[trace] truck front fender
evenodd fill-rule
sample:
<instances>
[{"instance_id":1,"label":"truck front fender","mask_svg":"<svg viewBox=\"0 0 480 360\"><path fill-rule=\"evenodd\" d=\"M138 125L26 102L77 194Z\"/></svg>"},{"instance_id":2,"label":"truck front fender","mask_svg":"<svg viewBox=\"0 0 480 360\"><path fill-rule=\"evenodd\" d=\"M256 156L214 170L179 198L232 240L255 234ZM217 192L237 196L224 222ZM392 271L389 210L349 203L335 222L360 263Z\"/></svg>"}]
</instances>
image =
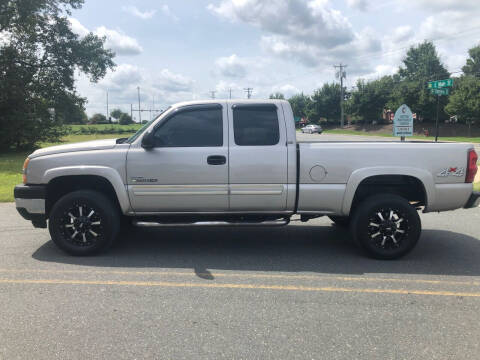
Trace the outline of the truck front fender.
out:
<instances>
[{"instance_id":1,"label":"truck front fender","mask_svg":"<svg viewBox=\"0 0 480 360\"><path fill-rule=\"evenodd\" d=\"M104 178L110 182L114 190L123 213L127 213L130 209L130 203L124 183L119 173L115 169L103 166L66 166L64 167L60 167L49 169L44 173L43 182L45 184L56 178L63 176L90 175L98 176Z\"/></svg>"},{"instance_id":2,"label":"truck front fender","mask_svg":"<svg viewBox=\"0 0 480 360\"><path fill-rule=\"evenodd\" d=\"M367 168L363 168L353 171L348 180L346 185L346 189L343 201L342 210L343 215L348 216L350 212L354 197L358 187L362 181L372 176L385 175L402 175L414 177L422 183L425 191L426 199L425 207L435 202L435 189L434 180L431 174L427 171L422 169L409 167L369 167Z\"/></svg>"}]
</instances>

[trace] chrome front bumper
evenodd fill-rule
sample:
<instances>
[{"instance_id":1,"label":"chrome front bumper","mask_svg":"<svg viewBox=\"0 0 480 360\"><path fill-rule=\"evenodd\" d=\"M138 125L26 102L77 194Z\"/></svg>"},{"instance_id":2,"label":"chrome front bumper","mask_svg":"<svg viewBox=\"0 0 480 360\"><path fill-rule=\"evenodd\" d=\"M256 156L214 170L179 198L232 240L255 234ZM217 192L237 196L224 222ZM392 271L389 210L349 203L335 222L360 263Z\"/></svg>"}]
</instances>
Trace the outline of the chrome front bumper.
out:
<instances>
[{"instance_id":1,"label":"chrome front bumper","mask_svg":"<svg viewBox=\"0 0 480 360\"><path fill-rule=\"evenodd\" d=\"M24 208L28 213L33 214L45 214L45 199L33 199L15 198L16 208Z\"/></svg>"}]
</instances>

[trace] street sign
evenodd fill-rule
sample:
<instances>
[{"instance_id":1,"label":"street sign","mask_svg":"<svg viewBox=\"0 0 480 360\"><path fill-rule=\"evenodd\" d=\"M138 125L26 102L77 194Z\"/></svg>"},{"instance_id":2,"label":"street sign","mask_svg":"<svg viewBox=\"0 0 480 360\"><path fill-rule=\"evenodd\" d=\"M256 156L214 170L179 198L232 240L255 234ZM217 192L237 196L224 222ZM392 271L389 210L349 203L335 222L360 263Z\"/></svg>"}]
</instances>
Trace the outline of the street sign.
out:
<instances>
[{"instance_id":1,"label":"street sign","mask_svg":"<svg viewBox=\"0 0 480 360\"><path fill-rule=\"evenodd\" d=\"M431 89L432 94L437 95L449 95L449 90L448 88L444 88L442 89Z\"/></svg>"},{"instance_id":2,"label":"street sign","mask_svg":"<svg viewBox=\"0 0 480 360\"><path fill-rule=\"evenodd\" d=\"M448 79L433 81L428 82L428 88L431 89L439 89L451 87L453 86L453 79L451 78L449 79Z\"/></svg>"},{"instance_id":3,"label":"street sign","mask_svg":"<svg viewBox=\"0 0 480 360\"><path fill-rule=\"evenodd\" d=\"M412 112L407 105L404 104L399 107L395 113L393 125L393 135L402 137L409 136L413 136L413 116Z\"/></svg>"}]
</instances>

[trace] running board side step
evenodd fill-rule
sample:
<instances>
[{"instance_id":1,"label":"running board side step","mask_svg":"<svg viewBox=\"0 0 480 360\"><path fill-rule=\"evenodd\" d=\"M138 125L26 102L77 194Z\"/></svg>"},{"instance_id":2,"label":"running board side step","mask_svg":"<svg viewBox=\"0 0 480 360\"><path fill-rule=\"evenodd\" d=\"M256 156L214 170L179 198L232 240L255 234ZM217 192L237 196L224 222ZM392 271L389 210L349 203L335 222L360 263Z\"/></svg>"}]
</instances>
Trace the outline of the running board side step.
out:
<instances>
[{"instance_id":1,"label":"running board side step","mask_svg":"<svg viewBox=\"0 0 480 360\"><path fill-rule=\"evenodd\" d=\"M201 221L189 223L181 223L171 222L163 223L151 221L138 221L134 220L133 223L134 226L143 227L180 227L203 226L215 226L219 227L224 226L284 226L289 224L290 219L286 219L282 220L277 220L258 222L238 222L216 221Z\"/></svg>"}]
</instances>

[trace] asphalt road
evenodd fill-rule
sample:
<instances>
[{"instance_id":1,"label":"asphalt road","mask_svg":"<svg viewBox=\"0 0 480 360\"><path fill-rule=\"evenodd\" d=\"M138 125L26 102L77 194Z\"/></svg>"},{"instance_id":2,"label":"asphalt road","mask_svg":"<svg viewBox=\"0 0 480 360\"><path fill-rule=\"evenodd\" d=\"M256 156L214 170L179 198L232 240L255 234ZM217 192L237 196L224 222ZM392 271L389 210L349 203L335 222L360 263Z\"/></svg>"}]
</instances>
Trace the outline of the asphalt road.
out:
<instances>
[{"instance_id":1,"label":"asphalt road","mask_svg":"<svg viewBox=\"0 0 480 360\"><path fill-rule=\"evenodd\" d=\"M77 258L65 255L53 245L46 230L34 228L17 214L13 204L0 204L0 359L232 359L478 359L480 330L480 209L422 215L424 230L418 247L405 258L395 261L379 261L366 258L348 242L348 232L331 225L329 219L321 218L304 224L297 222L282 228L166 228L159 230L138 229L123 234L120 241L111 252L97 257Z\"/></svg>"}]
</instances>

